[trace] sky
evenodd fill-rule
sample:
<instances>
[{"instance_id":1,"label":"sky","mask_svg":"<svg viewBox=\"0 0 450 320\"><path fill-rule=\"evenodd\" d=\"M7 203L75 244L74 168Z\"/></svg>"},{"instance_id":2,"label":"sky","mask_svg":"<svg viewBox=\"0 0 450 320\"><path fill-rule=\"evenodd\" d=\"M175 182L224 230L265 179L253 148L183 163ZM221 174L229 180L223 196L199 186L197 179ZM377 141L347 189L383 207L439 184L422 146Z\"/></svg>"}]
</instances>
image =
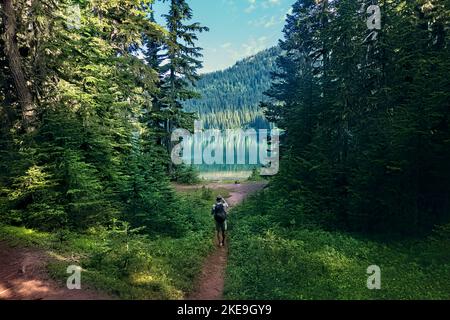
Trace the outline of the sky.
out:
<instances>
[{"instance_id":1,"label":"sky","mask_svg":"<svg viewBox=\"0 0 450 320\"><path fill-rule=\"evenodd\" d=\"M282 37L282 31L285 21L285 17L295 0L188 0L194 15L192 22L199 22L203 25L209 27L210 31L199 35L198 46L203 48L203 54L204 68L199 72L204 73L227 68L243 58L253 55L262 50L276 45ZM163 19L159 16L167 11L168 3L157 3L154 8L157 17L157 22L162 23Z\"/></svg>"}]
</instances>

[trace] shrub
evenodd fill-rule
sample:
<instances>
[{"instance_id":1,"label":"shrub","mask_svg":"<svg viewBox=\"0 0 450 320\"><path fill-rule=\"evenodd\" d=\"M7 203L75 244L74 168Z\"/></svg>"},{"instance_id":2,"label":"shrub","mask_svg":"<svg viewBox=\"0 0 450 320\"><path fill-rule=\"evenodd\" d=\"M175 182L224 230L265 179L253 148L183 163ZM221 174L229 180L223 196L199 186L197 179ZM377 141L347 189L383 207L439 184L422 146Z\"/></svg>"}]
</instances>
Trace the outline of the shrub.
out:
<instances>
[{"instance_id":1,"label":"shrub","mask_svg":"<svg viewBox=\"0 0 450 320\"><path fill-rule=\"evenodd\" d=\"M186 184L191 185L196 184L200 182L199 174L197 170L192 166L182 165L178 166L176 166L174 171L172 174L172 180L181 184Z\"/></svg>"}]
</instances>

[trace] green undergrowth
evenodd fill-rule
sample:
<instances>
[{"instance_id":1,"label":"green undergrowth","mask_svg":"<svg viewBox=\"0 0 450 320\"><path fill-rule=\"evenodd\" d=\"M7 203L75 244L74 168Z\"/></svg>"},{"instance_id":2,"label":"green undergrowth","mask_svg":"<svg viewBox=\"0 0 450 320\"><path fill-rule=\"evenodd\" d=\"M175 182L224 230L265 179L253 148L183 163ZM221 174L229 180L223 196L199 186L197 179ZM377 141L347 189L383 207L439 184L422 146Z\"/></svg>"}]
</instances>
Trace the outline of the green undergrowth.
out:
<instances>
[{"instance_id":1,"label":"green undergrowth","mask_svg":"<svg viewBox=\"0 0 450 320\"><path fill-rule=\"evenodd\" d=\"M207 195L201 190L186 192L181 196L191 206L192 222L191 230L182 237L178 238L150 236L140 234L124 223L118 222L110 228L92 228L82 233L64 230L60 230L54 233L42 232L30 229L5 225L0 225L0 240L5 241L11 246L24 247L40 249L48 253L51 258L48 268L50 275L64 285L68 276L67 267L71 265L78 265L82 267L82 284L92 289L96 289L119 299L182 299L193 290L195 280L201 269L204 258L210 253L213 247L213 226L209 212L210 204L214 198L213 193Z\"/></svg>"},{"instance_id":2,"label":"green undergrowth","mask_svg":"<svg viewBox=\"0 0 450 320\"><path fill-rule=\"evenodd\" d=\"M354 299L358 300L387 299L449 299L450 292L450 226L439 227L430 237L423 239L412 239L399 241L386 238L380 241L346 233L325 231L313 226L308 227L296 226L291 228L281 227L276 223L276 216L282 208L275 206L267 212L261 212L260 207L262 199L260 195L252 198L236 208L229 224L232 230L229 262L227 270L225 296L230 299L286 299L290 300L335 299ZM369 290L366 284L370 275L367 269L373 265L379 266L381 270L381 290Z\"/></svg>"}]
</instances>

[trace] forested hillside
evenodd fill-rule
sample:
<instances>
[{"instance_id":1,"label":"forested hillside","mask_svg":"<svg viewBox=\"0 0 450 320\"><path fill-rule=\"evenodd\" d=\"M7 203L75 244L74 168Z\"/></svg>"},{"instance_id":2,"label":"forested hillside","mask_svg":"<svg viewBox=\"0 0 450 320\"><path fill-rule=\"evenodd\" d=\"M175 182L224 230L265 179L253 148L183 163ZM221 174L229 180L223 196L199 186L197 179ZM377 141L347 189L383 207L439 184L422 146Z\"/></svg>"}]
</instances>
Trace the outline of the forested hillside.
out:
<instances>
[{"instance_id":1,"label":"forested hillside","mask_svg":"<svg viewBox=\"0 0 450 320\"><path fill-rule=\"evenodd\" d=\"M233 66L225 70L202 75L201 79L197 82L194 90L200 94L202 98L186 101L184 104L186 111L198 113L207 127L220 128L226 128L247 126L256 127L267 127L267 122L263 116L261 111L258 107L260 102L268 99L264 96L264 92L269 89L271 80L271 73L276 70L276 65L275 60L280 51L279 47L275 47L263 51L251 57L242 60L238 62Z\"/></svg>"}]
</instances>

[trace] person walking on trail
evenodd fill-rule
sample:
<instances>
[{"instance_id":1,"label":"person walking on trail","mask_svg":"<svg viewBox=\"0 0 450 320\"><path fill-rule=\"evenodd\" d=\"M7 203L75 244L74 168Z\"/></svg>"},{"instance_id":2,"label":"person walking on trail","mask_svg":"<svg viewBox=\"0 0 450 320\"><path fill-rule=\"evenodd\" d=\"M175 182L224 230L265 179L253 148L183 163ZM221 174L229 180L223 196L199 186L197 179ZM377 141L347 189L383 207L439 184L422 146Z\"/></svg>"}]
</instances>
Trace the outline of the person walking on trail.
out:
<instances>
[{"instance_id":1,"label":"person walking on trail","mask_svg":"<svg viewBox=\"0 0 450 320\"><path fill-rule=\"evenodd\" d=\"M228 203L225 200L222 196L218 196L216 199L216 203L213 205L212 212L215 221L217 234L217 238L220 246L224 246L225 245L225 241L227 228L227 210L229 207ZM222 234L222 238L221 239L220 234Z\"/></svg>"}]
</instances>

